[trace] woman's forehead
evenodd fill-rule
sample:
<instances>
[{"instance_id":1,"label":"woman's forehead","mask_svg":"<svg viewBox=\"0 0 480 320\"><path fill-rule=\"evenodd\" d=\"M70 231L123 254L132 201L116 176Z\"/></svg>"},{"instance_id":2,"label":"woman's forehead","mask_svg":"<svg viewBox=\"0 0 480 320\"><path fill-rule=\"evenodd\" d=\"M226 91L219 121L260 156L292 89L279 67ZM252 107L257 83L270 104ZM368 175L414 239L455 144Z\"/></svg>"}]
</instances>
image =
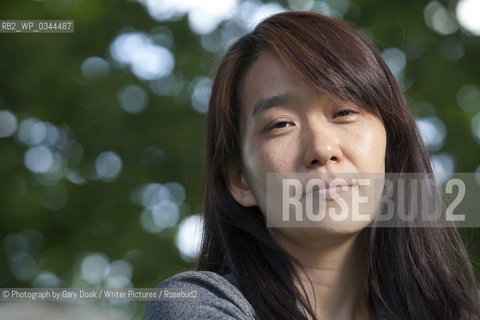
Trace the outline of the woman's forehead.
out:
<instances>
[{"instance_id":1,"label":"woman's forehead","mask_svg":"<svg viewBox=\"0 0 480 320\"><path fill-rule=\"evenodd\" d=\"M304 90L309 86L299 76L287 68L274 54L267 50L265 50L258 56L248 68L240 81L239 92L240 103L244 109L251 110L255 105L257 100L270 97L289 94Z\"/></svg>"},{"instance_id":2,"label":"woman's forehead","mask_svg":"<svg viewBox=\"0 0 480 320\"><path fill-rule=\"evenodd\" d=\"M288 65L280 59L270 49L264 49L248 67L240 79L237 95L240 110L239 115L242 119L241 126L245 124L261 110L268 109L271 105L286 104L294 105L296 101L307 99L314 96L317 99L337 105L347 105L354 106L367 111L382 119L380 110L373 106L367 105L361 100L354 101L349 97L341 97L332 92L328 92L317 83L309 79L294 68L292 64Z\"/></svg>"}]
</instances>

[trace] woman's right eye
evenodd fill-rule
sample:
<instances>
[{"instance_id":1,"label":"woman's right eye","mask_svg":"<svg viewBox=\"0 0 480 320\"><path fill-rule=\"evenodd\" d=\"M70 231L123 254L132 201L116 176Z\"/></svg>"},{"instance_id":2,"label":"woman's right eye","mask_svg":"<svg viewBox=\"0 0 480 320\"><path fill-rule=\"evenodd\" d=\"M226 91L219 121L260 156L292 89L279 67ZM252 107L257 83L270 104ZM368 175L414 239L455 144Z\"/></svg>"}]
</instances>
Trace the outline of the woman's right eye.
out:
<instances>
[{"instance_id":1,"label":"woman's right eye","mask_svg":"<svg viewBox=\"0 0 480 320\"><path fill-rule=\"evenodd\" d=\"M267 127L267 130L280 129L288 127L292 125L293 124L289 121L278 121L273 123Z\"/></svg>"}]
</instances>

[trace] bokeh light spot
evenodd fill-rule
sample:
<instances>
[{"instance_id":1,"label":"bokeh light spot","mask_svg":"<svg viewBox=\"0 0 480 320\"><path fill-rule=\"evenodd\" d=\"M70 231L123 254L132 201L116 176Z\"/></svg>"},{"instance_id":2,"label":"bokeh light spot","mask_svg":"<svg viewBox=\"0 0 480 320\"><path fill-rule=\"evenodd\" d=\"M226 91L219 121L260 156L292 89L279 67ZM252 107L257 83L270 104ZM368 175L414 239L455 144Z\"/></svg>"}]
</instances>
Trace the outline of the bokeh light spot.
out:
<instances>
[{"instance_id":1,"label":"bokeh light spot","mask_svg":"<svg viewBox=\"0 0 480 320\"><path fill-rule=\"evenodd\" d=\"M81 274L83 278L90 283L96 284L101 282L105 276L108 270L109 264L108 258L104 255L99 253L95 253L86 256L83 260L81 264Z\"/></svg>"},{"instance_id":2,"label":"bokeh light spot","mask_svg":"<svg viewBox=\"0 0 480 320\"><path fill-rule=\"evenodd\" d=\"M192 105L195 110L200 113L206 113L208 109L208 105L211 93L212 81L210 78L205 77L201 77L196 80L194 85L193 92L191 98Z\"/></svg>"},{"instance_id":3,"label":"bokeh light spot","mask_svg":"<svg viewBox=\"0 0 480 320\"><path fill-rule=\"evenodd\" d=\"M427 146L430 151L436 152L442 147L447 134L446 127L440 119L436 117L430 117L426 118L418 119L416 122L419 128L422 138L424 142Z\"/></svg>"},{"instance_id":4,"label":"bokeh light spot","mask_svg":"<svg viewBox=\"0 0 480 320\"><path fill-rule=\"evenodd\" d=\"M119 63L129 65L132 71L138 78L146 80L152 80L161 78L167 76L173 71L174 65L174 56L168 49L162 46L155 44L149 36L143 33L137 32L125 33L117 36L110 46L110 52L113 58Z\"/></svg>"},{"instance_id":5,"label":"bokeh light spot","mask_svg":"<svg viewBox=\"0 0 480 320\"><path fill-rule=\"evenodd\" d=\"M432 156L431 161L433 170L438 180L442 184L449 179L452 175L454 171L454 161L451 155L446 153L441 153Z\"/></svg>"},{"instance_id":6,"label":"bokeh light spot","mask_svg":"<svg viewBox=\"0 0 480 320\"><path fill-rule=\"evenodd\" d=\"M191 262L195 260L199 253L202 240L203 228L203 220L202 215L196 214L187 217L180 223L177 234L175 240L176 245L183 259L188 262Z\"/></svg>"},{"instance_id":7,"label":"bokeh light spot","mask_svg":"<svg viewBox=\"0 0 480 320\"><path fill-rule=\"evenodd\" d=\"M152 38L153 42L159 45L170 49L173 45L174 43L174 39L172 31L167 27L162 25L158 26L156 26L150 30L151 36L151 40Z\"/></svg>"},{"instance_id":8,"label":"bokeh light spot","mask_svg":"<svg viewBox=\"0 0 480 320\"><path fill-rule=\"evenodd\" d=\"M173 202L178 205L182 204L185 199L185 195L186 195L185 189L182 185L177 182L169 182L165 184L165 187L169 190L171 197L172 202Z\"/></svg>"},{"instance_id":9,"label":"bokeh light spot","mask_svg":"<svg viewBox=\"0 0 480 320\"><path fill-rule=\"evenodd\" d=\"M132 265L128 261L124 260L117 260L110 263L106 277L105 283L106 282L105 286L109 288L123 288L132 287L131 279L133 272Z\"/></svg>"},{"instance_id":10,"label":"bokeh light spot","mask_svg":"<svg viewBox=\"0 0 480 320\"><path fill-rule=\"evenodd\" d=\"M459 22L461 26L470 32L475 35L480 36L480 0L460 0L457 4L456 11L456 15Z\"/></svg>"},{"instance_id":11,"label":"bokeh light spot","mask_svg":"<svg viewBox=\"0 0 480 320\"><path fill-rule=\"evenodd\" d=\"M478 143L480 143L480 112L473 117L473 118L471 122L471 128L474 135Z\"/></svg>"},{"instance_id":12,"label":"bokeh light spot","mask_svg":"<svg viewBox=\"0 0 480 320\"><path fill-rule=\"evenodd\" d=\"M51 169L54 164L54 158L53 154L50 149L44 146L37 146L30 148L25 152L24 161L25 166L31 171L35 173L46 173Z\"/></svg>"},{"instance_id":13,"label":"bokeh light spot","mask_svg":"<svg viewBox=\"0 0 480 320\"><path fill-rule=\"evenodd\" d=\"M162 201L171 201L171 196L170 192L168 188L158 183L149 183L151 184L146 184L141 188L140 193L140 201L143 206L148 209L153 209L157 207Z\"/></svg>"},{"instance_id":14,"label":"bokeh light spot","mask_svg":"<svg viewBox=\"0 0 480 320\"><path fill-rule=\"evenodd\" d=\"M179 210L177 205L170 201L166 200L160 202L152 211L152 215L153 221L158 227L163 228L167 228L175 226L178 221L179 217Z\"/></svg>"},{"instance_id":15,"label":"bokeh light spot","mask_svg":"<svg viewBox=\"0 0 480 320\"><path fill-rule=\"evenodd\" d=\"M8 110L0 110L0 138L10 137L11 136L16 132L18 125L17 119L15 115L11 112Z\"/></svg>"},{"instance_id":16,"label":"bokeh light spot","mask_svg":"<svg viewBox=\"0 0 480 320\"><path fill-rule=\"evenodd\" d=\"M128 84L119 89L117 94L117 98L121 108L125 111L133 114L141 112L145 109L148 104L149 100L146 90L141 87L137 85L132 84Z\"/></svg>"},{"instance_id":17,"label":"bokeh light spot","mask_svg":"<svg viewBox=\"0 0 480 320\"><path fill-rule=\"evenodd\" d=\"M110 66L107 61L100 57L89 57L82 63L81 67L81 71L84 79L90 81L99 78L103 78L109 75L110 70Z\"/></svg>"},{"instance_id":18,"label":"bokeh light spot","mask_svg":"<svg viewBox=\"0 0 480 320\"><path fill-rule=\"evenodd\" d=\"M398 77L404 69L406 65L406 57L405 53L401 50L397 48L386 48L382 53L382 55L385 60L386 61L395 77L399 78Z\"/></svg>"},{"instance_id":19,"label":"bokeh light spot","mask_svg":"<svg viewBox=\"0 0 480 320\"><path fill-rule=\"evenodd\" d=\"M35 118L28 118L21 121L17 133L17 138L23 143L30 146L35 146L40 144L44 141L47 136L47 128L43 122Z\"/></svg>"},{"instance_id":20,"label":"bokeh light spot","mask_svg":"<svg viewBox=\"0 0 480 320\"><path fill-rule=\"evenodd\" d=\"M102 153L96 158L95 162L95 166L96 172L98 177L104 181L109 182L115 180L120 173L122 169L122 161L118 154L112 151L107 151Z\"/></svg>"},{"instance_id":21,"label":"bokeh light spot","mask_svg":"<svg viewBox=\"0 0 480 320\"><path fill-rule=\"evenodd\" d=\"M475 179L478 185L480 185L480 165L476 168L475 175Z\"/></svg>"},{"instance_id":22,"label":"bokeh light spot","mask_svg":"<svg viewBox=\"0 0 480 320\"><path fill-rule=\"evenodd\" d=\"M476 112L480 111L480 90L476 84L470 84L462 86L457 94L457 103L464 111L469 112Z\"/></svg>"},{"instance_id":23,"label":"bokeh light spot","mask_svg":"<svg viewBox=\"0 0 480 320\"><path fill-rule=\"evenodd\" d=\"M465 52L461 39L460 39L453 36L444 40L440 43L439 50L443 58L450 61L456 61L463 57L465 53Z\"/></svg>"},{"instance_id":24,"label":"bokeh light spot","mask_svg":"<svg viewBox=\"0 0 480 320\"><path fill-rule=\"evenodd\" d=\"M168 76L157 80L150 81L150 88L155 95L162 96L176 96L180 93L184 86L184 82L181 76L172 74Z\"/></svg>"},{"instance_id":25,"label":"bokeh light spot","mask_svg":"<svg viewBox=\"0 0 480 320\"><path fill-rule=\"evenodd\" d=\"M293 10L298 11L307 11L313 8L314 2L313 0L288 0L289 7Z\"/></svg>"},{"instance_id":26,"label":"bokeh light spot","mask_svg":"<svg viewBox=\"0 0 480 320\"><path fill-rule=\"evenodd\" d=\"M18 280L23 281L27 281L32 279L35 275L37 271L37 262L30 254L21 252L17 252L9 257L9 264L10 270L14 277Z\"/></svg>"},{"instance_id":27,"label":"bokeh light spot","mask_svg":"<svg viewBox=\"0 0 480 320\"><path fill-rule=\"evenodd\" d=\"M164 160L165 160L165 153L161 148L154 146L148 146L143 150L141 158L141 163L144 165L156 165Z\"/></svg>"},{"instance_id":28,"label":"bokeh light spot","mask_svg":"<svg viewBox=\"0 0 480 320\"><path fill-rule=\"evenodd\" d=\"M266 18L277 13L287 11L279 4L274 2L263 4L259 4L255 2L251 1L245 1L240 5L239 14L240 21L244 24L244 28L247 30L251 30L260 22Z\"/></svg>"},{"instance_id":29,"label":"bokeh light spot","mask_svg":"<svg viewBox=\"0 0 480 320\"><path fill-rule=\"evenodd\" d=\"M205 0L200 2L192 1L192 3L201 4L196 7L192 7L189 11L188 17L189 25L192 31L198 34L207 34L216 29L221 22L234 16L237 8L237 0Z\"/></svg>"},{"instance_id":30,"label":"bokeh light spot","mask_svg":"<svg viewBox=\"0 0 480 320\"><path fill-rule=\"evenodd\" d=\"M448 35L452 34L458 30L458 25L453 14L448 11L440 2L436 1L430 1L424 10L424 16L425 22L427 26L438 33L442 35Z\"/></svg>"},{"instance_id":31,"label":"bokeh light spot","mask_svg":"<svg viewBox=\"0 0 480 320\"><path fill-rule=\"evenodd\" d=\"M50 272L46 271L40 271L33 280L32 283L34 287L41 288L59 288L62 282L56 275Z\"/></svg>"},{"instance_id":32,"label":"bokeh light spot","mask_svg":"<svg viewBox=\"0 0 480 320\"><path fill-rule=\"evenodd\" d=\"M21 253L28 253L29 249L29 243L27 239L24 235L17 233L15 234L11 234L6 236L3 240L3 245L4 251L7 257L14 255L12 254Z\"/></svg>"},{"instance_id":33,"label":"bokeh light spot","mask_svg":"<svg viewBox=\"0 0 480 320\"><path fill-rule=\"evenodd\" d=\"M143 0L142 3L151 17L158 21L162 21L175 19L188 13L188 21L191 30L198 34L206 34L211 32L224 20L232 18L237 13L237 8L238 0L206 0L202 1L188 0L175 1L159 0Z\"/></svg>"},{"instance_id":34,"label":"bokeh light spot","mask_svg":"<svg viewBox=\"0 0 480 320\"><path fill-rule=\"evenodd\" d=\"M157 233L163 231L164 228L159 226L155 223L153 219L153 215L151 210L144 210L140 216L140 224L145 231L149 233Z\"/></svg>"}]
</instances>

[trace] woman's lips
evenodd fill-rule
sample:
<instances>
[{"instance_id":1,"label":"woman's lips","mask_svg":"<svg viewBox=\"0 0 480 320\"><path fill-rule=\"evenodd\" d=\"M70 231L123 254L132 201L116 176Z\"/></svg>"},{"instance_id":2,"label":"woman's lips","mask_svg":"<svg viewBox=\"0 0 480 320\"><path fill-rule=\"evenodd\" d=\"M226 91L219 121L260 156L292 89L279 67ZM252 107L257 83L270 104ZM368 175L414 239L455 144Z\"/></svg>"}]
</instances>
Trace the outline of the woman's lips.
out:
<instances>
[{"instance_id":1,"label":"woman's lips","mask_svg":"<svg viewBox=\"0 0 480 320\"><path fill-rule=\"evenodd\" d=\"M340 197L341 194L346 192L350 190L352 186L350 185L342 184L338 184L336 185L328 186L325 188L315 188L315 186L311 192L307 192L305 196L311 193L313 198L319 198L329 200L327 199L332 199Z\"/></svg>"}]
</instances>

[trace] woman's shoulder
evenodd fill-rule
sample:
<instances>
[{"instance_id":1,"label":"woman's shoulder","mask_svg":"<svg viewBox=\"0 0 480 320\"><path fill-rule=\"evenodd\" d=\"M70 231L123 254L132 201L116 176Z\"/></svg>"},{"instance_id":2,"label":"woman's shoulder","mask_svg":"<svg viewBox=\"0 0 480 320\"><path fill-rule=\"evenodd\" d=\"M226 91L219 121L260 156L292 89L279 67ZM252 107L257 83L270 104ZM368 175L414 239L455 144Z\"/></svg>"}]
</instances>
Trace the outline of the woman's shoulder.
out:
<instances>
[{"instance_id":1,"label":"woman's shoulder","mask_svg":"<svg viewBox=\"0 0 480 320\"><path fill-rule=\"evenodd\" d=\"M255 313L251 305L237 288L237 283L234 277L230 274L222 276L214 272L206 271L186 271L173 276L161 282L157 289L159 298L148 302L143 316L143 320L163 319L199 319L233 319L252 320L256 319Z\"/></svg>"}]
</instances>

